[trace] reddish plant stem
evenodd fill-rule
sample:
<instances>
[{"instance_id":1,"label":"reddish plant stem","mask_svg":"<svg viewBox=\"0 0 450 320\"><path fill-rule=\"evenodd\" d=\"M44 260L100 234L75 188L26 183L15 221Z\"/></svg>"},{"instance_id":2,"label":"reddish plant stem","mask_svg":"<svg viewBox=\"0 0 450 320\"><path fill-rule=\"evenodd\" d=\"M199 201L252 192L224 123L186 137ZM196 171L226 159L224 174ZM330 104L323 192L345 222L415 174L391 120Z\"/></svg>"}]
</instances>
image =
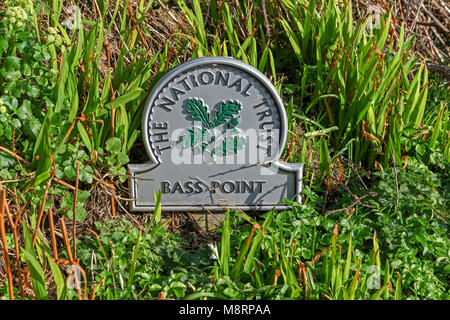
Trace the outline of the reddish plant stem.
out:
<instances>
[{"instance_id":1,"label":"reddish plant stem","mask_svg":"<svg viewBox=\"0 0 450 320\"><path fill-rule=\"evenodd\" d=\"M75 189L76 188L71 185L62 180L59 179L55 177L52 179L59 184L60 184L74 191Z\"/></svg>"},{"instance_id":2,"label":"reddish plant stem","mask_svg":"<svg viewBox=\"0 0 450 320\"><path fill-rule=\"evenodd\" d=\"M45 188L43 199L37 221L35 230L34 230L32 242L34 247L36 241L37 235L43 215L45 207L45 204L48 196L48 192L52 181L52 179L49 179L46 184L46 190Z\"/></svg>"},{"instance_id":3,"label":"reddish plant stem","mask_svg":"<svg viewBox=\"0 0 450 320\"><path fill-rule=\"evenodd\" d=\"M25 294L24 295L23 279L21 267L20 256L20 251L18 237L17 229L18 225L18 221L15 223L11 222L13 221L7 202L5 202L6 212L7 214L13 229L14 244L15 248L16 260L16 265L19 281L19 288L21 296L21 299L24 300Z\"/></svg>"},{"instance_id":4,"label":"reddish plant stem","mask_svg":"<svg viewBox=\"0 0 450 320\"><path fill-rule=\"evenodd\" d=\"M28 165L30 165L32 164L28 161L24 159L15 153L1 146L0 145L0 150L5 152L13 156L14 157L19 161L21 161Z\"/></svg>"},{"instance_id":5,"label":"reddish plant stem","mask_svg":"<svg viewBox=\"0 0 450 320\"><path fill-rule=\"evenodd\" d=\"M18 224L23 213L27 205L29 204L30 200L28 200L20 209L17 215L16 216L15 224L13 225L18 226Z\"/></svg>"},{"instance_id":6,"label":"reddish plant stem","mask_svg":"<svg viewBox=\"0 0 450 320\"><path fill-rule=\"evenodd\" d=\"M53 212L51 208L50 208L48 213L49 219L50 230L51 238L52 249L55 261L56 260L58 260L58 254L57 250L55 232L54 227Z\"/></svg>"},{"instance_id":7,"label":"reddish plant stem","mask_svg":"<svg viewBox=\"0 0 450 320\"><path fill-rule=\"evenodd\" d=\"M73 244L73 255L76 260L76 209L78 196L79 180L79 176L80 166L79 162L77 162L76 173L75 192L74 196L73 213L73 226L72 230Z\"/></svg>"},{"instance_id":8,"label":"reddish plant stem","mask_svg":"<svg viewBox=\"0 0 450 320\"><path fill-rule=\"evenodd\" d=\"M72 264L74 260L73 259L72 252L70 247L70 243L67 232L64 216L62 217L61 217L60 221L63 237L66 250L70 264Z\"/></svg>"},{"instance_id":9,"label":"reddish plant stem","mask_svg":"<svg viewBox=\"0 0 450 320\"><path fill-rule=\"evenodd\" d=\"M4 217L5 210L6 204L6 191L0 187L0 234L3 245L5 257L6 270L8 282L10 300L14 300L14 294L11 269L9 258L9 252L6 237L6 233Z\"/></svg>"}]
</instances>

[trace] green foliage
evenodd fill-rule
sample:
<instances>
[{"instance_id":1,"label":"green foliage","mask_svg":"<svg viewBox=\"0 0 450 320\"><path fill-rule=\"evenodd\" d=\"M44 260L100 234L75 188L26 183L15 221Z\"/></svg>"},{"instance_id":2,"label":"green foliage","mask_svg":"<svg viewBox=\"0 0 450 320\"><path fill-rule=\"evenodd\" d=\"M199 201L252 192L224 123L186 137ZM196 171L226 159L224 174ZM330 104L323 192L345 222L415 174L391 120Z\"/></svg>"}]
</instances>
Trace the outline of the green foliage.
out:
<instances>
[{"instance_id":1,"label":"green foliage","mask_svg":"<svg viewBox=\"0 0 450 320\"><path fill-rule=\"evenodd\" d=\"M132 54L132 63L124 67L124 58L128 53L124 47L120 53L118 62L114 69L109 69L106 78L101 79L97 66L103 46L104 28L104 23L102 19L92 25L89 32L85 33L83 28L77 29L70 51L62 52L62 67L68 70L58 83L58 93L61 97L57 102L56 110L64 109L64 105L69 105L69 121L77 121L76 129L90 155L102 153L100 149L106 150L118 158L116 164L123 165L126 160L124 156L128 153L139 134L140 121L142 112L141 103L146 97L146 93L150 88L150 82L151 70L157 58L163 58L157 54L149 62L141 50L136 50ZM83 105L78 106L78 101L84 101ZM76 76L82 68L81 77ZM120 140L107 140L112 137ZM65 99L71 103L65 104ZM110 167L114 166L109 162ZM101 86L105 90L100 90ZM117 147L120 142L120 148Z\"/></svg>"},{"instance_id":2,"label":"green foliage","mask_svg":"<svg viewBox=\"0 0 450 320\"><path fill-rule=\"evenodd\" d=\"M156 228L151 229L157 231L144 233L132 226L130 222L123 219L116 221L95 224L100 235L98 240L89 238L82 242L79 251L79 256L84 265L92 267L87 270L89 279L92 275L97 283L104 278L103 285L98 288L96 296L101 299L146 299L157 296L159 292L163 291L166 297L176 297L180 298L191 291L199 282L202 276L206 277L205 273L199 273L199 268L206 265L209 261L208 256L208 250L204 249L194 254L182 247L187 245L185 240ZM95 255L95 263L91 266L92 255Z\"/></svg>"},{"instance_id":3,"label":"green foliage","mask_svg":"<svg viewBox=\"0 0 450 320\"><path fill-rule=\"evenodd\" d=\"M22 186L24 190L32 184L34 192L23 195L25 200L42 198L44 182L54 178L71 183L76 180L76 163L80 163L79 182L91 184L96 176L106 172L124 182L126 178L125 164L129 162L129 151L139 136L142 110L141 106L152 86L170 66L167 49L149 59L147 52L137 46L131 53L126 45L122 48L116 65L107 70L106 75L102 76L98 67L106 33L110 31L113 23L103 24L108 5L104 6L103 17L94 23L76 18L79 28L73 29L68 37L68 30L59 23L62 13L63 1L54 0L47 3L24 1L7 1L8 8L0 12L5 18L0 21L0 31L3 36L0 42L0 145L7 150L18 151L23 162L19 163L12 154L0 149L0 180L24 180L21 184L13 181L8 187ZM53 193L63 196L62 206L58 211L67 214L70 204L70 193L66 188L52 184ZM82 221L86 214L82 205L87 198L82 191L77 206L77 220ZM122 36L136 40L136 36L124 24L121 28ZM39 24L45 24L45 14L50 17L51 26L40 28ZM152 71L157 61L160 69L152 79ZM150 8L140 6L140 12L143 16ZM36 17L35 10L44 13L41 17ZM120 2L116 1L115 16ZM90 26L85 30L83 22ZM20 18L21 23L16 23L16 18Z\"/></svg>"},{"instance_id":4,"label":"green foliage","mask_svg":"<svg viewBox=\"0 0 450 320\"><path fill-rule=\"evenodd\" d=\"M58 300L62 300L66 299L67 287L65 280L59 267L53 260L50 254L49 246L46 240L39 236L36 242L36 251L33 247L31 234L28 228L26 221L23 221L23 223L25 246L21 250L21 257L28 265L30 269L30 274L36 299L41 300L47 300L49 297L47 286L47 281L45 273L49 267L53 280L57 288L57 292L56 297Z\"/></svg>"},{"instance_id":5,"label":"green foliage","mask_svg":"<svg viewBox=\"0 0 450 320\"><path fill-rule=\"evenodd\" d=\"M88 191L80 190L78 192L77 200L76 213L75 218L77 222L83 222L85 219L87 214L85 209L83 205L85 201L89 198L90 194ZM71 219L73 218L73 211L74 199L71 195L66 195L61 198L61 203L58 212L62 214Z\"/></svg>"},{"instance_id":6,"label":"green foliage","mask_svg":"<svg viewBox=\"0 0 450 320\"><path fill-rule=\"evenodd\" d=\"M99 155L104 156L104 158L111 174L115 176L118 176L120 181L123 182L125 181L126 170L124 166L129 162L129 158L126 152L121 151L122 147L121 139L116 137L112 137L107 140L105 148L108 154L103 155L103 151L99 148Z\"/></svg>"},{"instance_id":7,"label":"green foliage","mask_svg":"<svg viewBox=\"0 0 450 320\"><path fill-rule=\"evenodd\" d=\"M448 87L444 81L429 75L425 66L408 58L413 38L406 39L404 30L391 42L391 13L384 15L379 28L369 28L369 19L353 21L352 2L301 0L266 1L266 14L259 8L260 2L195 1L177 1L177 11L182 11L191 28L186 30L180 20L180 30L152 57L139 41L140 33L151 36L153 32L143 21L155 1L138 1L134 16L130 17L129 1L95 1L100 9L94 22L75 12L75 30L62 25L65 1L7 0L0 13L0 165L0 180L27 205L23 218L19 257L29 271L36 299L77 299L77 294L67 284L59 265L53 260L42 222L33 246L32 237L42 205L45 213L54 204L58 214L73 218L73 191L53 182L48 192L51 197L42 203L46 182L55 178L72 184L77 179L76 164L80 164L76 222L83 222L86 217L86 200L91 196L88 185L102 176L116 176L123 183L131 149L139 137L143 105L151 89L168 70L187 57L230 56L248 63L267 75L288 101L289 141L297 140L289 154L289 161L306 163L308 170L317 167L319 174L333 178L336 160L341 154L370 169L379 162L367 189L354 187L352 171L345 193L315 184L315 171L310 170L303 182L303 204L291 203L292 209L251 218L237 211L229 211L221 229L222 239L194 250L186 240L164 230L171 220L164 220L161 211L161 193L155 191L155 212L141 231L123 218L95 224L99 237L83 237L78 243L77 252L89 280L88 287L99 299L147 299L159 296L182 299L449 299L448 283L450 250L448 221L449 195L448 165L450 161ZM246 143L238 130L242 105L234 101L222 102L216 110L210 110L201 100L191 99L186 106L192 119L202 123L202 128L188 128L181 145L215 154L234 154ZM120 51L112 66L99 68L106 50L106 41L113 30L120 32ZM13 234L5 234L10 248L14 247ZM7 289L1 279L0 294L6 297ZM334 197L331 205L325 201L331 189ZM223 129L230 133L218 138L216 132Z\"/></svg>"},{"instance_id":8,"label":"green foliage","mask_svg":"<svg viewBox=\"0 0 450 320\"><path fill-rule=\"evenodd\" d=\"M74 181L76 177L75 166L76 161L87 162L89 158L78 143L66 144L66 133L71 126L68 110L60 108L62 102L59 90L61 80L59 75L56 52L60 50L65 53L65 47L61 45L59 36L55 29L49 28L41 33L36 32L36 18L32 1L8 1L6 5L25 10L26 15L21 17L21 24L11 22L11 17L0 22L0 27L2 35L0 57L0 145L7 150L20 150L20 156L26 160L19 164L10 153L0 151L0 161L2 168L0 175L0 180L12 180L14 176L21 178L25 182L9 184L9 187L23 187L24 191L31 183L35 192L29 192L23 195L23 200L41 199L44 189L39 187L49 179L55 177L62 180ZM83 182L92 183L93 168L87 164L81 166L79 180ZM55 188L54 193L69 195L67 189ZM78 216L81 221L85 213L80 202ZM7 16L12 14L7 10L0 13ZM23 162L31 162L30 167ZM33 174L27 173L34 170Z\"/></svg>"},{"instance_id":9,"label":"green foliage","mask_svg":"<svg viewBox=\"0 0 450 320\"><path fill-rule=\"evenodd\" d=\"M189 113L190 113L193 120L196 120L201 122L203 126L207 128L211 128L213 126L210 120L208 108L206 105L204 105L202 101L198 99L189 99L188 103L187 104L187 109Z\"/></svg>"},{"instance_id":10,"label":"green foliage","mask_svg":"<svg viewBox=\"0 0 450 320\"><path fill-rule=\"evenodd\" d=\"M370 261L369 254L365 254L366 264L362 264L361 256L356 255L350 237L347 248L346 259L341 258L346 253L338 247L338 234L333 231L333 236L324 238L319 244L326 246L316 257L312 254L316 244L317 229L323 220L312 207L300 206L293 204L293 210L284 212L275 216L275 212L270 212L264 216L265 220L262 226L255 223L248 233L247 226L238 232L231 229L229 223L224 224L221 250L228 250L229 245L224 238L231 232L237 235L241 246L237 257L229 257L234 266L229 274L220 267L216 273L212 284L198 289L198 293L191 295L186 299L208 297L207 292L214 290L215 297L220 297L219 293L223 292L222 298L241 299L275 299L288 298L321 299L325 297L333 299L361 299L378 298L383 293L388 293L386 298L390 298L387 288L391 274L387 271L384 276L386 287L378 283L367 283L381 281L381 273L373 274L369 271L378 264L374 261ZM377 241L374 236L372 254L379 254ZM355 274L350 278L350 268L356 268ZM296 243L303 243L299 247ZM231 218L228 214L227 221ZM307 215L313 213L312 217Z\"/></svg>"},{"instance_id":11,"label":"green foliage","mask_svg":"<svg viewBox=\"0 0 450 320\"><path fill-rule=\"evenodd\" d=\"M401 163L402 156L400 138L404 129L410 128L417 131L423 119L428 90L426 84L428 80L427 71L423 64L416 71L411 82L407 76L415 69L415 59L408 59L404 53L410 50L413 38L405 39L404 28L400 33L398 43L394 46L393 42L388 40L391 17L390 12L381 19L380 28L372 28L368 25L370 17L357 22L353 27L352 8L351 2L341 4L336 1L321 1L321 10L317 9L316 1L286 0L282 2L289 14L281 22L296 57L301 77L299 109L310 86L309 93L310 105L302 111L306 115L310 110L314 110L320 123L338 125L338 130L331 135L335 154L346 150L350 159L357 163L364 161L371 168L376 160L386 167L394 156L397 163ZM319 104L317 109L311 109L315 104Z\"/></svg>"},{"instance_id":12,"label":"green foliage","mask_svg":"<svg viewBox=\"0 0 450 320\"><path fill-rule=\"evenodd\" d=\"M259 8L259 4L247 2L236 2L235 6L231 8L229 3L225 1L218 6L216 1L212 1L210 6L203 6L202 1L194 0L192 9L190 9L184 0L177 0L178 5L186 16L187 20L193 28L193 35L192 58L208 56L229 56L240 60L253 66L262 72L266 72L270 75L275 86L280 93L281 91L282 78L277 75L275 68L275 64L274 55L268 38L266 32L262 27L265 25L264 18ZM204 16L211 17L209 21L204 21ZM272 11L277 12L276 8Z\"/></svg>"},{"instance_id":13,"label":"green foliage","mask_svg":"<svg viewBox=\"0 0 450 320\"><path fill-rule=\"evenodd\" d=\"M128 153L139 136L142 104L152 86L171 65L167 48L150 59L147 52L135 44L137 33L127 28L127 12L122 13L121 37L132 40L127 44L133 49L131 53L126 44L121 51L116 65L109 67L104 77L98 67L101 55L105 52L104 41L112 26L120 4L117 0L111 23L104 24L109 3L97 1L102 8L101 18L95 22L81 19L80 11L76 12L75 22L79 28L69 29L62 25L64 1L56 0L37 2L26 0L6 0L6 10L0 9L0 143L0 179L4 185L20 194L20 201L27 204L23 226L19 224L25 237L28 232L25 225L29 220L34 228L42 205L44 215L54 202L57 212L72 218L74 204L73 191L55 182L71 184L78 179L79 185L75 217L77 222L84 222L86 215L85 204L91 193L82 189L103 173L119 176L120 181L124 182L126 172L124 165L129 162ZM29 243L19 254L29 269L36 297L41 300L49 297L66 298L63 279L58 267L47 252L48 245L40 232L46 225L40 224L34 249ZM49 268L53 274L57 289L56 295L47 291ZM150 7L141 2L137 18L140 22ZM53 180L47 193L51 196L42 204L46 181ZM77 162L81 166L78 177L76 170ZM156 62L160 70L155 72Z\"/></svg>"},{"instance_id":14,"label":"green foliage","mask_svg":"<svg viewBox=\"0 0 450 320\"><path fill-rule=\"evenodd\" d=\"M219 108L215 111L214 116L214 127L216 127L223 124L227 122L227 120L232 120L238 118L239 118L239 113L241 109L241 106L239 102L229 101L225 102L222 102L219 106Z\"/></svg>"},{"instance_id":15,"label":"green foliage","mask_svg":"<svg viewBox=\"0 0 450 320\"><path fill-rule=\"evenodd\" d=\"M212 123L208 106L203 104L203 101L196 99L189 99L187 105L187 110L190 114L192 119L202 122L202 129L195 127L186 131L183 137L182 146L185 148L196 148L202 153L206 151L212 156L218 153L224 155L231 154L235 154L244 147L246 140L243 136L239 135L240 131L237 127L239 123L241 106L240 102L234 101L227 101L221 103L214 113L214 119ZM217 131L219 126L223 126L224 134Z\"/></svg>"},{"instance_id":16,"label":"green foliage","mask_svg":"<svg viewBox=\"0 0 450 320\"><path fill-rule=\"evenodd\" d=\"M293 209L277 213L271 211L258 218L258 222L233 211L228 212L221 230L222 236L220 243L191 250L187 241L163 230L170 221L162 222L160 209L161 193L155 193L156 209L146 231L140 230L124 219L95 224L100 238L85 237L78 245L78 253L90 279L99 285L96 296L101 299L147 299L163 294L166 298L189 299L417 299L448 299L446 278L450 246L448 238L448 178L441 174L433 173L425 166L413 161L408 169L388 170L378 173L373 185L374 195L355 209L351 216L334 213L325 216L318 211L322 198L305 185L304 195L308 200L306 204L291 203ZM339 208L355 200L350 194L344 194L334 206ZM400 193L396 195L396 182ZM35 279L40 279L38 272Z\"/></svg>"},{"instance_id":17,"label":"green foliage","mask_svg":"<svg viewBox=\"0 0 450 320\"><path fill-rule=\"evenodd\" d=\"M45 154L48 143L46 136L43 132L50 130L48 120L46 128L42 129L47 114L51 112L53 104L53 91L56 84L58 72L50 64L51 56L49 52L53 44L39 41L31 25L34 10L26 5L27 9L17 6L7 8L15 8L21 12L22 17L19 19L12 16L8 9L0 14L6 16L0 22L0 32L2 36L0 43L0 141L3 147L12 148L14 143L23 145L23 156L29 159L38 154ZM2 168L10 170L14 168L15 162L10 155L0 152L0 161ZM45 164L41 161L36 161L38 174L42 173ZM17 19L20 23L10 23L12 19ZM12 6L18 3L8 1Z\"/></svg>"},{"instance_id":18,"label":"green foliage","mask_svg":"<svg viewBox=\"0 0 450 320\"><path fill-rule=\"evenodd\" d=\"M448 287L446 279L448 272L447 264L450 256L450 243L447 236L449 231L448 220L448 209L449 203L448 190L450 186L448 178L445 174L436 174L416 161L409 164L407 169L397 168L396 174L392 168L376 174L377 180L372 189L378 194L366 202L371 208L358 207L351 218L340 218L340 224L342 232L350 232L355 243L362 244L368 240L372 229L376 229L378 234L378 240L385 256L390 262L390 266L400 273L404 293L410 299L448 299ZM351 201L349 196L344 195L337 205L340 206ZM398 184L398 195L396 188Z\"/></svg>"},{"instance_id":19,"label":"green foliage","mask_svg":"<svg viewBox=\"0 0 450 320\"><path fill-rule=\"evenodd\" d=\"M431 174L425 166L419 166L403 171L399 169L397 180L400 186L399 205L395 206L395 178L392 170L380 173L373 187L379 193L366 202L366 206L357 206L351 217L335 213L326 217L316 210L321 204L321 198L306 186L305 193L309 200L308 204L291 203L293 209L277 213L271 211L258 218L259 222L246 223L238 212L229 211L221 229L222 237L220 242L194 250L189 249L185 240L164 231L142 233L128 222L122 221L112 228L111 222L96 225L100 233L101 244L89 238L82 242L83 261L88 265L92 258L92 250L97 254L101 248L112 248L103 254L104 259L96 255L97 263L95 267L96 281L107 278L99 296L105 298L144 298L155 297L163 291L165 298L192 299L404 299L446 299L447 293L445 276L450 244L446 236L448 229L445 213L440 211L448 206L448 181L435 174ZM350 200L343 197L335 206L339 207ZM125 288L125 283L136 292L143 292L139 296ZM431 199L424 195L435 192ZM114 293L113 278L118 290ZM413 203L409 195L417 196ZM130 284L130 272L135 280Z\"/></svg>"}]
</instances>

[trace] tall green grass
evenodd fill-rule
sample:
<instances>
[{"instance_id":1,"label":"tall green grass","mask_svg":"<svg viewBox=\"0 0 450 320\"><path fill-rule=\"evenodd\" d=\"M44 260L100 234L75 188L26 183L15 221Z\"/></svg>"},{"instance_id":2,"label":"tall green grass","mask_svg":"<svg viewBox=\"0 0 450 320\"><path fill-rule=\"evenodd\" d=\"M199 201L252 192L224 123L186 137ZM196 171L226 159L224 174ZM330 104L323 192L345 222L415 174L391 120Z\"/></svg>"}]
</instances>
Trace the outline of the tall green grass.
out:
<instances>
[{"instance_id":1,"label":"tall green grass","mask_svg":"<svg viewBox=\"0 0 450 320\"><path fill-rule=\"evenodd\" d=\"M262 17L256 15L258 8L255 3L240 2L236 3L234 7L240 14L233 13L228 2L224 1L218 7L216 1L212 1L208 12L199 0L193 0L193 9L189 8L184 0L178 0L177 3L185 15L193 30L193 35L184 35L192 38L192 58L207 56L229 56L247 63L270 76L278 91L281 92L282 79L277 75L274 56L271 48L270 41L264 31ZM204 19L204 16L211 16L208 24ZM241 35L244 31L245 36Z\"/></svg>"},{"instance_id":2,"label":"tall green grass","mask_svg":"<svg viewBox=\"0 0 450 320\"><path fill-rule=\"evenodd\" d=\"M282 0L288 14L281 22L297 60L297 69L302 70L304 78L312 76L314 88L309 94L311 104L305 108L300 107L300 112L307 114L312 110L318 114L319 121L325 125L338 126L339 130L332 134L331 144L335 153L345 150L354 162L365 162L372 168L376 160L386 167L394 156L396 163L400 165L402 153L400 140L404 129L409 128L418 130L422 123L426 107L428 74L423 63L417 69L415 58L409 58L408 53L412 45L413 37L406 39L403 26L397 40L390 28L391 24L391 12L386 13L381 19L379 28L372 28L368 25L370 16L358 21L353 21L352 2L341 3L337 1L295 0ZM302 98L304 85L302 82Z\"/></svg>"},{"instance_id":3,"label":"tall green grass","mask_svg":"<svg viewBox=\"0 0 450 320\"><path fill-rule=\"evenodd\" d=\"M49 226L52 237L52 253L45 237L46 217L53 217L52 210L57 211L61 227L65 229L64 215L73 217L72 236L76 236L75 223L84 220L86 212L82 205L90 193L79 189L79 182L92 183L93 179L102 180L101 175L110 174L112 166L126 172L123 166L128 160L128 153L140 134L141 116L146 98L153 85L173 65L169 60L169 45L151 56L143 49L136 31L150 7L142 1L133 11L128 10L129 1L94 1L92 5L97 18L89 21L76 12L73 30L60 24L65 18L66 0L49 0L31 4L27 9L28 18L20 24L12 25L2 20L0 26L9 35L1 41L0 66L11 60L16 71L14 78L8 77L19 90L12 92L3 86L7 84L2 75L0 86L2 96L7 107L0 113L7 118L7 132L0 128L1 160L8 163L1 170L0 189L4 188L5 201L1 205L2 219L5 212L8 218L5 229L1 231L3 237L6 230L13 230L18 269L12 270L19 280L20 297L25 299L20 265L22 260L30 269L34 295L38 299L50 298L46 274L50 271L57 286L57 299L67 298L67 286L61 272L61 265L77 266L76 247L71 251L68 236L64 230L63 235L68 259L59 260L52 218ZM112 63L112 56L107 39L113 30L122 41L116 63ZM160 231L166 224L160 224L160 214L155 216L152 232ZM122 8L120 28L114 25L114 20ZM77 294L80 299L88 299L86 290ZM25 238L24 248L20 248L20 234ZM114 187L106 182L100 181L105 185L114 193ZM111 206L113 215L115 198L111 195ZM22 77L29 75L28 85ZM22 111L16 112L20 102ZM25 2L16 3L12 1L12 5L20 5ZM75 180L75 188L70 184ZM71 192L75 190L75 200Z\"/></svg>"},{"instance_id":4,"label":"tall green grass","mask_svg":"<svg viewBox=\"0 0 450 320\"><path fill-rule=\"evenodd\" d=\"M219 284L224 281L249 282L256 289L246 298L251 299L256 295L262 298L273 298L280 288L288 298L347 300L369 299L373 300L382 299L400 299L402 295L401 282L392 283L393 272L388 261L382 267L380 256L380 249L375 231L372 241L372 249L366 262L362 260L361 256L357 254L350 235L344 245L338 244L338 226L337 223L330 238L330 244L309 261L302 260L298 252L298 246L303 246L297 242L299 230L293 232L285 230L284 213L277 214L272 211L266 215L262 225L254 222L237 255L232 254L230 236L233 232L230 219L234 212L229 212L222 227L222 238L220 247L218 251L220 256L219 268L216 264L214 271L214 282ZM185 299L196 299L204 297L213 297L208 293L203 294L199 292L193 294Z\"/></svg>"},{"instance_id":5,"label":"tall green grass","mask_svg":"<svg viewBox=\"0 0 450 320\"><path fill-rule=\"evenodd\" d=\"M95 159L106 149L106 141L113 137L119 138L121 142L120 152L127 155L140 134L141 116L144 103L150 89L170 65L168 61L168 47L149 58L147 54L136 45L138 40L135 27L129 28L127 23L130 19L126 10L129 0L123 4L122 21L120 27L121 49L115 64L110 63L109 45L105 38L110 32L116 15L120 7L120 1L116 1L110 23L104 22L110 1L97 1L98 6L97 19L93 21L83 19L79 21L70 38L59 22L63 1L52 0L48 3L53 8L51 23L62 32L65 46L51 49L52 61L59 61L60 76L56 87L54 107L49 108L45 122L51 123L54 116L65 117L71 124L68 131L58 139L59 143L54 150L41 147L41 142L47 141L52 134L49 126L44 125L40 133L40 138L35 147L35 153L40 155L39 160L44 165L37 165L38 184L50 177L50 154L56 156L65 149L65 146L71 137L79 137L89 156ZM150 7L141 2L137 12L137 18L141 20ZM108 57L105 76L98 67L102 54Z\"/></svg>"}]
</instances>

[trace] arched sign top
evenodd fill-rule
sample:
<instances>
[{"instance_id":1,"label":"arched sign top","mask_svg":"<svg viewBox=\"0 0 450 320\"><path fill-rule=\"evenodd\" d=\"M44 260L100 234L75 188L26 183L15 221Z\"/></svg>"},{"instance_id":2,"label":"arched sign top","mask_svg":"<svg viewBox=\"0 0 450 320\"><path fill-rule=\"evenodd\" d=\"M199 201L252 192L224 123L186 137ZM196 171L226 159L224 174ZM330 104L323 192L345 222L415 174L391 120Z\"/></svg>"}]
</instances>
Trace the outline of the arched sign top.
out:
<instances>
[{"instance_id":1,"label":"arched sign top","mask_svg":"<svg viewBox=\"0 0 450 320\"><path fill-rule=\"evenodd\" d=\"M190 127L195 120L200 125L210 130L215 129L221 125L220 129L225 130L223 121L217 120L215 116L220 113L220 108L225 106L229 102L228 118L237 123L236 128L241 130L254 129L272 129L276 139L272 143L273 152L267 155L266 160L272 160L279 159L285 145L287 136L287 115L282 101L277 91L270 81L258 70L253 67L238 60L228 57L205 57L196 59L178 66L163 76L151 92L146 103L142 118L142 125L143 139L146 150L152 162L157 163L170 160L169 151L177 141L170 141L175 131ZM191 109L197 109L201 112L190 112L189 105L194 105ZM232 118L233 106L236 111Z\"/></svg>"}]
</instances>

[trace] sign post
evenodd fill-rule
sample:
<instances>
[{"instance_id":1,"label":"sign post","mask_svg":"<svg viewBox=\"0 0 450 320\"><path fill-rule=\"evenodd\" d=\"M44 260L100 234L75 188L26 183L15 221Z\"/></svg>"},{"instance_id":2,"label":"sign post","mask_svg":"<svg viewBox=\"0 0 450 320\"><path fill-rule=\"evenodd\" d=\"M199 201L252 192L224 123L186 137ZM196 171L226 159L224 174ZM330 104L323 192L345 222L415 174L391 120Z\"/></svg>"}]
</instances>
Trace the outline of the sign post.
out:
<instances>
[{"instance_id":1,"label":"sign post","mask_svg":"<svg viewBox=\"0 0 450 320\"><path fill-rule=\"evenodd\" d=\"M274 87L264 75L253 67L232 58L211 57L195 59L177 67L163 77L153 89L147 101L142 117L142 134L145 147L150 160L147 164L129 164L131 200L130 207L131 211L153 211L155 204L153 190L162 190L161 207L163 211L208 211L223 212L229 207L246 211L264 211L274 209L285 209L289 206L280 202L286 199L300 201L300 196L303 168L302 164L285 163L279 160L287 138L287 117L282 101Z\"/></svg>"}]
</instances>

